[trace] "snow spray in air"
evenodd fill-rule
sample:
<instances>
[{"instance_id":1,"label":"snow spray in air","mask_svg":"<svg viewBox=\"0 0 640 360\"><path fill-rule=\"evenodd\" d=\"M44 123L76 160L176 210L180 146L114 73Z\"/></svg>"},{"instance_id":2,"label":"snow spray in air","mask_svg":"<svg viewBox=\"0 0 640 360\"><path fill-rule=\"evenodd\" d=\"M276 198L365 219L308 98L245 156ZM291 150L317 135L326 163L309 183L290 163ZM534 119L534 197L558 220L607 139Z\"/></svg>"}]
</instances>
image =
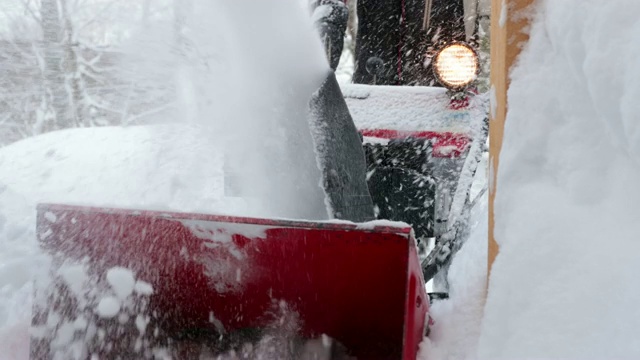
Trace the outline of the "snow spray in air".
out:
<instances>
[{"instance_id":1,"label":"snow spray in air","mask_svg":"<svg viewBox=\"0 0 640 360\"><path fill-rule=\"evenodd\" d=\"M306 9L299 0L263 0L250 2L240 1L210 2L201 1L195 4L183 30L180 54L182 61L177 72L181 114L188 122L204 129L203 134L211 139L212 145L224 153L225 195L249 200L246 215L256 216L319 219L328 218L307 117L310 98L323 82L328 72L328 66L319 40Z\"/></svg>"}]
</instances>

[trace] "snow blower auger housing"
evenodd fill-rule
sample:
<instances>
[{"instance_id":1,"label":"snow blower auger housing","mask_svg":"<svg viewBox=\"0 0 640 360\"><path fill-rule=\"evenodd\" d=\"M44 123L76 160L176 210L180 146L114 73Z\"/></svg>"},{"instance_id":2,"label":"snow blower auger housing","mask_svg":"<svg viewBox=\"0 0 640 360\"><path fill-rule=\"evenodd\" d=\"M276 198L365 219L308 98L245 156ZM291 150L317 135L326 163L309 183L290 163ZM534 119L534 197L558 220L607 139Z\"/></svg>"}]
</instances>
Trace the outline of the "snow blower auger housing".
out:
<instances>
[{"instance_id":1,"label":"snow blower auger housing","mask_svg":"<svg viewBox=\"0 0 640 360\"><path fill-rule=\"evenodd\" d=\"M372 223L366 227L348 223L299 222L179 213L167 213L41 204L38 208L37 232L43 248L54 254L54 275L68 262L82 263L85 258L91 273L100 281L111 268L126 268L154 289L143 315L150 316L146 331L158 345L180 349L184 339L213 347L238 333L269 327L280 320L277 312L285 307L292 313L301 336L311 338L327 335L342 345L348 355L361 359L395 359L414 360L424 332L429 301L426 295L411 228L397 223ZM141 330L135 326L137 314L127 314L124 305L119 313L109 315L119 319L117 328L104 327L105 319L96 311L100 298L81 309L65 281L56 282L56 294L40 307L36 304L33 328L48 327L50 333L60 335L68 324L76 324L81 317L94 326L95 336L103 335L98 347L84 349L84 359L94 354L101 358L144 358L140 349L136 350L135 340L141 338ZM54 359L61 349L55 347L56 342L46 338L32 340L31 359ZM199 358L189 356L183 357L176 351L172 358Z\"/></svg>"}]
</instances>

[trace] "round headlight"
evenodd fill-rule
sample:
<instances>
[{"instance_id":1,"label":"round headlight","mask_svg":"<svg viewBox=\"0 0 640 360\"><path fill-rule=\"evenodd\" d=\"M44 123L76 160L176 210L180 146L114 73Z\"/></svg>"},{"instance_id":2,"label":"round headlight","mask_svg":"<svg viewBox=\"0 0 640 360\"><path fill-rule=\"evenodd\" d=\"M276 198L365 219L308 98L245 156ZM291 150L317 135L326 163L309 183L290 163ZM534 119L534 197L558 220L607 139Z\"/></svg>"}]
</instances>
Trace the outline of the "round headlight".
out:
<instances>
[{"instance_id":1,"label":"round headlight","mask_svg":"<svg viewBox=\"0 0 640 360\"><path fill-rule=\"evenodd\" d=\"M476 79L479 69L479 63L477 53L468 45L464 43L452 43L442 48L435 56L433 64L434 73L439 82L448 89L455 90L463 89Z\"/></svg>"}]
</instances>

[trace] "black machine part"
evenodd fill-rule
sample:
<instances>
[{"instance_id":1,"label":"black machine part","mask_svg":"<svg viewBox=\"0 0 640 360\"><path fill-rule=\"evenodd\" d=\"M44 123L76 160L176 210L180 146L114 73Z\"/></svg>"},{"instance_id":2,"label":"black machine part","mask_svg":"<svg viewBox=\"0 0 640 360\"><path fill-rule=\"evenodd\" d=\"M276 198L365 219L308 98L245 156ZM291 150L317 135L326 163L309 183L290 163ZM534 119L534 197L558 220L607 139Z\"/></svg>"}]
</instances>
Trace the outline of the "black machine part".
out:
<instances>
[{"instance_id":1,"label":"black machine part","mask_svg":"<svg viewBox=\"0 0 640 360\"><path fill-rule=\"evenodd\" d=\"M421 242L434 235L434 202L436 186L430 166L431 145L430 140L407 138L390 141L386 144L375 144L365 143L364 147L367 160L367 182L371 193L378 218L406 222L414 228L417 240Z\"/></svg>"},{"instance_id":2,"label":"black machine part","mask_svg":"<svg viewBox=\"0 0 640 360\"><path fill-rule=\"evenodd\" d=\"M330 67L334 70L338 67L344 44L344 36L347 26L349 15L349 11L345 2L338 0L313 0L312 5L313 11L321 11L321 16L314 16L316 27L322 40ZM328 8L330 11L323 11ZM323 10L319 10L321 6Z\"/></svg>"},{"instance_id":3,"label":"black machine part","mask_svg":"<svg viewBox=\"0 0 640 360\"><path fill-rule=\"evenodd\" d=\"M484 192L484 190L472 200L470 196L471 185L484 151L488 135L488 118L484 118L482 127L473 140L466 157L457 184L453 198L447 221L447 231L438 238L435 247L421 263L425 279L432 278L442 271L448 269L453 256L462 246L469 236L470 229L468 225L470 214L477 200Z\"/></svg>"},{"instance_id":4,"label":"black machine part","mask_svg":"<svg viewBox=\"0 0 640 360\"><path fill-rule=\"evenodd\" d=\"M318 91L314 93L310 102L310 127L315 148L318 165L322 175L322 186L326 195L326 202L332 218L361 222L375 219L372 200L366 180L366 171L365 155L361 142L361 138L354 124L334 73L331 71Z\"/></svg>"}]
</instances>

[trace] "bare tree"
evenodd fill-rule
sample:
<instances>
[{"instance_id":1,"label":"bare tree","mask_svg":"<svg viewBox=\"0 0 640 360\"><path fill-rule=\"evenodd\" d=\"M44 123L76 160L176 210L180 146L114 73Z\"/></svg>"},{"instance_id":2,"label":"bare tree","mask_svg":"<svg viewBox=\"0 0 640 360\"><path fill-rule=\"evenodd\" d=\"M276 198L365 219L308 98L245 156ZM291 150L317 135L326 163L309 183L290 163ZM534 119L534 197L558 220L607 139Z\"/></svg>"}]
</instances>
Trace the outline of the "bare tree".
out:
<instances>
[{"instance_id":1,"label":"bare tree","mask_svg":"<svg viewBox=\"0 0 640 360\"><path fill-rule=\"evenodd\" d=\"M358 19L357 18L357 0L347 0L347 4L349 12L349 18L347 26L347 37L348 41L345 42L345 48L350 51L352 56L355 56L355 43L357 28Z\"/></svg>"},{"instance_id":2,"label":"bare tree","mask_svg":"<svg viewBox=\"0 0 640 360\"><path fill-rule=\"evenodd\" d=\"M61 46L63 32L59 6L57 0L42 0L40 11L40 23L42 28L44 57L44 67L42 70L44 74L45 84L44 83L45 94L44 103L46 108L50 108L55 116L47 117L38 122L36 132L45 132L67 127L71 127L72 123L66 123L67 115L67 109L66 92L64 84L64 76L62 71L63 53Z\"/></svg>"},{"instance_id":3,"label":"bare tree","mask_svg":"<svg viewBox=\"0 0 640 360\"><path fill-rule=\"evenodd\" d=\"M73 25L70 18L67 6L67 0L60 0L61 12L63 21L65 40L61 43L64 55L63 72L67 77L66 81L68 85L69 99L69 110L68 115L73 126L88 126L93 125L88 118L90 105L84 98L87 95L84 87L83 74L81 71L79 61L81 56L77 52L79 44L75 38Z\"/></svg>"},{"instance_id":4,"label":"bare tree","mask_svg":"<svg viewBox=\"0 0 640 360\"><path fill-rule=\"evenodd\" d=\"M179 52L183 52L187 41L185 34L187 23L190 16L193 10L193 4L192 0L173 0L174 18L174 32L176 48Z\"/></svg>"}]
</instances>

